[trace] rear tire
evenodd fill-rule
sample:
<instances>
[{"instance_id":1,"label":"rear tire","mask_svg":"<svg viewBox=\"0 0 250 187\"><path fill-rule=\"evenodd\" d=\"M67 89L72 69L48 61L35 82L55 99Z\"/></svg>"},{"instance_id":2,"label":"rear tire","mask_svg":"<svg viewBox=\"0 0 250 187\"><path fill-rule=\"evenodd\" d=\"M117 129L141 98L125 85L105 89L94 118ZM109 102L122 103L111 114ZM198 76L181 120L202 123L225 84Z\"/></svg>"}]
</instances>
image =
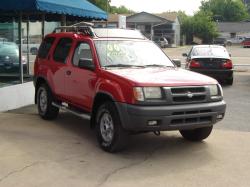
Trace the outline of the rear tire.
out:
<instances>
[{"instance_id":1,"label":"rear tire","mask_svg":"<svg viewBox=\"0 0 250 187\"><path fill-rule=\"evenodd\" d=\"M188 130L180 130L180 132L183 137L184 138L190 141L202 141L202 140L207 138L210 134L212 132L213 126L208 126L210 127L205 127L196 129Z\"/></svg>"},{"instance_id":2,"label":"rear tire","mask_svg":"<svg viewBox=\"0 0 250 187\"><path fill-rule=\"evenodd\" d=\"M230 78L226 80L226 84L229 85L233 85L233 78Z\"/></svg>"},{"instance_id":3,"label":"rear tire","mask_svg":"<svg viewBox=\"0 0 250 187\"><path fill-rule=\"evenodd\" d=\"M46 120L50 120L54 119L58 116L59 108L56 107L52 105L53 100L53 96L50 90L50 89L47 84L42 84L37 90L37 103L39 115L44 119Z\"/></svg>"},{"instance_id":4,"label":"rear tire","mask_svg":"<svg viewBox=\"0 0 250 187\"><path fill-rule=\"evenodd\" d=\"M101 105L98 109L95 121L96 123L96 133L97 139L101 148L105 151L111 153L120 151L126 147L128 138L128 133L124 130L121 124L120 117L117 111L116 107L113 102L105 102L105 103Z\"/></svg>"}]
</instances>

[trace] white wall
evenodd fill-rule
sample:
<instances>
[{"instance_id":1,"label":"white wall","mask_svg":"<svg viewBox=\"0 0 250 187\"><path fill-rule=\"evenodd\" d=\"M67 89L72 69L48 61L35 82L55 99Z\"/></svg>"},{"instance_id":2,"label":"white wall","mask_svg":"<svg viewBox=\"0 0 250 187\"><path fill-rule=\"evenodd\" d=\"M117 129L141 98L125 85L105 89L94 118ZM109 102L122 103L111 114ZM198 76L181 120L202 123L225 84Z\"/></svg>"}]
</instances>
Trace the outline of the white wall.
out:
<instances>
[{"instance_id":1,"label":"white wall","mask_svg":"<svg viewBox=\"0 0 250 187\"><path fill-rule=\"evenodd\" d=\"M34 104L35 89L33 83L34 82L30 82L22 84L9 86L7 87L0 88L0 112L16 109L21 107L29 105Z\"/></svg>"}]
</instances>

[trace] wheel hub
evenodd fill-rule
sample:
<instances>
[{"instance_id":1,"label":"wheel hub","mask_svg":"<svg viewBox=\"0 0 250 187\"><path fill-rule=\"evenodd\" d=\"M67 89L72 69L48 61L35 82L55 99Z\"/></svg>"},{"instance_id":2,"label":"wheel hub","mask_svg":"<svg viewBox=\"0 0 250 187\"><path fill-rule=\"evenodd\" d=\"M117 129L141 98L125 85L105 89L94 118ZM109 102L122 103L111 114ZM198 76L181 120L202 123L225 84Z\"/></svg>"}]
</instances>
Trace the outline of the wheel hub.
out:
<instances>
[{"instance_id":1,"label":"wheel hub","mask_svg":"<svg viewBox=\"0 0 250 187\"><path fill-rule=\"evenodd\" d=\"M47 108L47 93L45 89L42 89L40 92L39 102L41 111L44 112L46 112Z\"/></svg>"},{"instance_id":2,"label":"wheel hub","mask_svg":"<svg viewBox=\"0 0 250 187\"><path fill-rule=\"evenodd\" d=\"M113 139L114 133L114 127L112 118L110 114L108 113L104 113L101 118L100 123L100 127L101 135L104 141L108 143L111 143Z\"/></svg>"}]
</instances>

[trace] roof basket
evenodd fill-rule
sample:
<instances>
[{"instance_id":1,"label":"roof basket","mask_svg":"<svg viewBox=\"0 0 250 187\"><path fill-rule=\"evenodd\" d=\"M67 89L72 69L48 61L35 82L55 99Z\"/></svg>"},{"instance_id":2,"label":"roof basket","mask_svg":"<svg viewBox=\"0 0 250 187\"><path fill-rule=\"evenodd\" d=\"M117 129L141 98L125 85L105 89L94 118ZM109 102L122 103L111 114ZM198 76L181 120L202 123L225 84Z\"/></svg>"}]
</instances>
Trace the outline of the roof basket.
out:
<instances>
[{"instance_id":1,"label":"roof basket","mask_svg":"<svg viewBox=\"0 0 250 187\"><path fill-rule=\"evenodd\" d=\"M73 26L75 25L69 26L64 26L58 27L54 29L53 33L62 32L70 32L83 33L84 35L88 35L92 37L95 37L95 34L91 24L89 23L87 24L86 22L86 26Z\"/></svg>"}]
</instances>

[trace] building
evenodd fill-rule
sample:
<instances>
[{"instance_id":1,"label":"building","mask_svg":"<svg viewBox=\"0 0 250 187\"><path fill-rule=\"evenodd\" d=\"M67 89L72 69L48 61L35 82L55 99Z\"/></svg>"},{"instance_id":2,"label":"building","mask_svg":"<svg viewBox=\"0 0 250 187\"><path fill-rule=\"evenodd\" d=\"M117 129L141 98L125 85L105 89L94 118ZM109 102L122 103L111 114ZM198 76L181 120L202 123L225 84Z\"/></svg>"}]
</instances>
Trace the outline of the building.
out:
<instances>
[{"instance_id":1,"label":"building","mask_svg":"<svg viewBox=\"0 0 250 187\"><path fill-rule=\"evenodd\" d=\"M217 27L221 37L228 38L236 38L241 36L248 37L250 36L250 22L218 22L217 25Z\"/></svg>"},{"instance_id":2,"label":"building","mask_svg":"<svg viewBox=\"0 0 250 187\"><path fill-rule=\"evenodd\" d=\"M139 13L127 15L122 15L127 17L126 18L126 22L127 28L136 29L140 30L144 35L150 39L151 39L155 36L162 36L168 39L169 43L173 46L179 46L180 44L180 24L177 13L167 12L168 13L156 14L152 14L145 12L141 12ZM108 16L108 20L107 22L103 21L94 21L95 27L106 27L115 28L119 27L119 16L121 15L115 14L111 14Z\"/></svg>"}]
</instances>

